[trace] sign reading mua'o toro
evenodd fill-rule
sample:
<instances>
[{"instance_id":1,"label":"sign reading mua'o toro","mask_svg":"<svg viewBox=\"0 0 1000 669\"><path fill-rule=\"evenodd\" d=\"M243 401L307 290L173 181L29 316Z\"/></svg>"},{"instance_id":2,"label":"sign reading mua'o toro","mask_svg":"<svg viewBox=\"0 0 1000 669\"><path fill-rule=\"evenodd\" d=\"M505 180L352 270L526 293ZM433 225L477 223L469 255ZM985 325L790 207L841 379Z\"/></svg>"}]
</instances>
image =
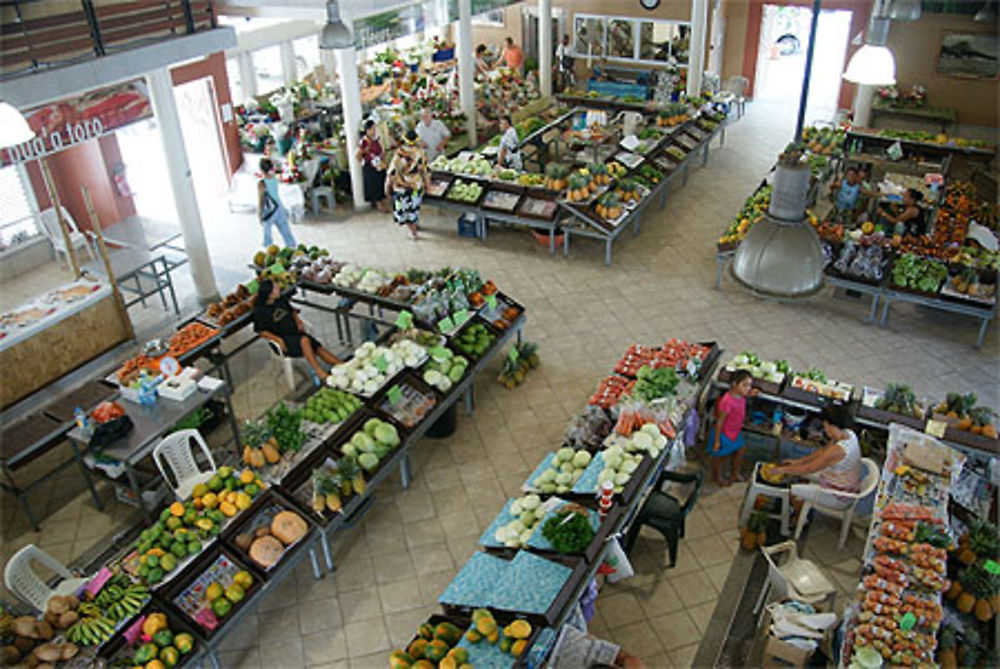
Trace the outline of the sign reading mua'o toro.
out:
<instances>
[{"instance_id":1,"label":"sign reading mua'o toro","mask_svg":"<svg viewBox=\"0 0 1000 669\"><path fill-rule=\"evenodd\" d=\"M73 98L53 102L28 110L24 114L29 125L36 134L33 140L4 149L0 157L3 165L37 159L101 136L129 124L153 116L146 83L143 79L136 79L125 83L101 89Z\"/></svg>"}]
</instances>

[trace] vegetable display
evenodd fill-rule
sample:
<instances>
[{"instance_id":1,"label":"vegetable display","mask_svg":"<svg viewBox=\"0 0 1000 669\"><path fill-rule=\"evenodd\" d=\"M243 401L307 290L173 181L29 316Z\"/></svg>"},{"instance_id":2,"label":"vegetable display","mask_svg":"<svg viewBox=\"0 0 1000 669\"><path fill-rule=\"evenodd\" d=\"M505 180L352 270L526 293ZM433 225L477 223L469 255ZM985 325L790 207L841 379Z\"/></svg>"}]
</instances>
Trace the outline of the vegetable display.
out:
<instances>
[{"instance_id":1,"label":"vegetable display","mask_svg":"<svg viewBox=\"0 0 1000 669\"><path fill-rule=\"evenodd\" d=\"M545 523L542 528L543 535L558 553L576 553L584 551L593 539L595 534L586 510L576 505L565 505L550 518Z\"/></svg>"},{"instance_id":2,"label":"vegetable display","mask_svg":"<svg viewBox=\"0 0 1000 669\"><path fill-rule=\"evenodd\" d=\"M927 293L936 293L948 275L947 266L940 262L907 253L899 257L893 266L891 275L894 285Z\"/></svg>"}]
</instances>

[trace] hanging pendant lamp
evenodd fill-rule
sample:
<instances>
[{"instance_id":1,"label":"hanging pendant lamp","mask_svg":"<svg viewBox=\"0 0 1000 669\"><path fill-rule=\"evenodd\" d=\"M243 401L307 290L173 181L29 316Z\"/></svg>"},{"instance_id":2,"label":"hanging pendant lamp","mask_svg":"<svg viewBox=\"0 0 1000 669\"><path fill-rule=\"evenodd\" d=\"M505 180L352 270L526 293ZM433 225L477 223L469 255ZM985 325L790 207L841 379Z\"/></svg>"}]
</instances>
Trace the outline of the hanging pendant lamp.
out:
<instances>
[{"instance_id":1,"label":"hanging pendant lamp","mask_svg":"<svg viewBox=\"0 0 1000 669\"><path fill-rule=\"evenodd\" d=\"M0 149L24 143L34 138L36 133L30 128L25 118L16 107L6 102L0 101Z\"/></svg>"},{"instance_id":2,"label":"hanging pendant lamp","mask_svg":"<svg viewBox=\"0 0 1000 669\"><path fill-rule=\"evenodd\" d=\"M872 17L865 44L853 55L843 76L844 79L853 83L872 86L884 86L896 84L896 68L894 56L886 45L890 20L883 17Z\"/></svg>"},{"instance_id":3,"label":"hanging pendant lamp","mask_svg":"<svg viewBox=\"0 0 1000 669\"><path fill-rule=\"evenodd\" d=\"M760 297L782 300L792 300L812 296L823 288L824 255L818 234L808 222L805 213L811 174L809 166L800 160L779 163L775 171L770 204L766 216L752 227L737 250L730 268L730 274L737 282Z\"/></svg>"},{"instance_id":4,"label":"hanging pendant lamp","mask_svg":"<svg viewBox=\"0 0 1000 669\"><path fill-rule=\"evenodd\" d=\"M327 15L327 21L322 30L319 37L319 48L324 49L354 48L354 36L341 19L337 0L328 0L326 5Z\"/></svg>"}]
</instances>

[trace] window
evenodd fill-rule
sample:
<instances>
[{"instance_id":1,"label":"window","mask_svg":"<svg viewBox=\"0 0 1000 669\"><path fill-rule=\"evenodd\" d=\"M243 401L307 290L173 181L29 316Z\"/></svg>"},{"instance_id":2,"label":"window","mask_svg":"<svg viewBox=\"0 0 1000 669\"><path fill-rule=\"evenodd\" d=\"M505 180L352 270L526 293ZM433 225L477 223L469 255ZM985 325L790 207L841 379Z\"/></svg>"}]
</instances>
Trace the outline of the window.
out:
<instances>
[{"instance_id":1,"label":"window","mask_svg":"<svg viewBox=\"0 0 1000 669\"><path fill-rule=\"evenodd\" d=\"M673 58L681 65L686 65L688 61L690 26L687 22L641 19L622 17L606 17L577 14L574 19L574 51L579 56L586 56L588 52L595 56L606 54L608 59L667 63Z\"/></svg>"},{"instance_id":2,"label":"window","mask_svg":"<svg viewBox=\"0 0 1000 669\"><path fill-rule=\"evenodd\" d=\"M634 23L632 20L620 19L616 19L609 22L608 27L608 56L612 58L620 58L631 59L635 58L634 48L635 44L634 35Z\"/></svg>"},{"instance_id":3,"label":"window","mask_svg":"<svg viewBox=\"0 0 1000 669\"><path fill-rule=\"evenodd\" d=\"M34 209L34 204L29 193L30 186L26 181L23 168L16 164L0 168L0 249L10 246L23 239L34 237L40 234Z\"/></svg>"},{"instance_id":4,"label":"window","mask_svg":"<svg viewBox=\"0 0 1000 669\"><path fill-rule=\"evenodd\" d=\"M295 65L295 80L300 81L310 74L319 66L321 61L318 43L318 34L294 40L292 44L294 53Z\"/></svg>"},{"instance_id":5,"label":"window","mask_svg":"<svg viewBox=\"0 0 1000 669\"><path fill-rule=\"evenodd\" d=\"M257 87L257 93L261 95L271 94L284 86L285 82L280 46L275 45L254 51L251 54Z\"/></svg>"},{"instance_id":6,"label":"window","mask_svg":"<svg viewBox=\"0 0 1000 669\"><path fill-rule=\"evenodd\" d=\"M234 104L242 104L246 99L246 95L242 84L239 57L226 58L226 68L230 91L231 98Z\"/></svg>"}]
</instances>

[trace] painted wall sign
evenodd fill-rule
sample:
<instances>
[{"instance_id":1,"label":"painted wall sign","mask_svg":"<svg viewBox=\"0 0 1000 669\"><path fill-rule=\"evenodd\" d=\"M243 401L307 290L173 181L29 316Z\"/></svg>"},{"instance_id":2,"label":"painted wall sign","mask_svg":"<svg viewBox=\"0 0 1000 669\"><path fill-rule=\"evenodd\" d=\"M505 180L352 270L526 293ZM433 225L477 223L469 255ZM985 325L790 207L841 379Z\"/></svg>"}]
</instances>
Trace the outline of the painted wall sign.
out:
<instances>
[{"instance_id":1,"label":"painted wall sign","mask_svg":"<svg viewBox=\"0 0 1000 669\"><path fill-rule=\"evenodd\" d=\"M153 113L145 80L136 79L125 83L101 89L76 97L46 104L26 111L25 117L30 127L37 133L31 141L4 149L0 157L3 165L37 159L111 132L134 122L152 117Z\"/></svg>"}]
</instances>

